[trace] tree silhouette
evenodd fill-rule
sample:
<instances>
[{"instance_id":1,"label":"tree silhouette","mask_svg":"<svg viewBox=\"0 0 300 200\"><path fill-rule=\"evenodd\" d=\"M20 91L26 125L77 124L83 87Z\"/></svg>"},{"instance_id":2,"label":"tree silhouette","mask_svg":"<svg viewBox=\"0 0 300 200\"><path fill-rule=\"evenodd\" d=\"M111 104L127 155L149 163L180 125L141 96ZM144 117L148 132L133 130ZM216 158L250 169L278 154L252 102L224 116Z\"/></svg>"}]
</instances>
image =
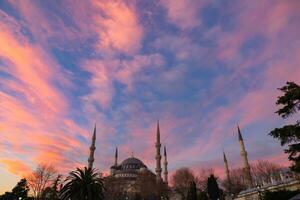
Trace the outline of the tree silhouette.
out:
<instances>
[{"instance_id":1,"label":"tree silhouette","mask_svg":"<svg viewBox=\"0 0 300 200\"><path fill-rule=\"evenodd\" d=\"M210 199L212 200L216 200L220 199L220 190L217 183L216 178L215 179L214 175L212 175L208 178L207 183L207 191Z\"/></svg>"},{"instance_id":2,"label":"tree silhouette","mask_svg":"<svg viewBox=\"0 0 300 200\"><path fill-rule=\"evenodd\" d=\"M28 181L24 178L20 180L17 184L12 190L13 195L19 199L21 197L23 199L27 199L28 195L29 188L27 182Z\"/></svg>"},{"instance_id":3,"label":"tree silhouette","mask_svg":"<svg viewBox=\"0 0 300 200\"><path fill-rule=\"evenodd\" d=\"M276 128L270 132L270 135L279 140L282 146L288 145L288 149L284 151L289 154L289 160L294 162L290 169L296 172L300 172L300 121L296 121L296 123L292 124L286 125L280 128ZM283 118L287 118L298 112L300 109L300 86L293 82L287 82L286 85L278 89L284 93L284 96L279 96L276 103L278 105L282 105L282 107L275 112Z\"/></svg>"},{"instance_id":4,"label":"tree silhouette","mask_svg":"<svg viewBox=\"0 0 300 200\"><path fill-rule=\"evenodd\" d=\"M23 200L27 200L28 198L28 194L29 188L27 184L27 180L24 178L22 178L12 190L12 192L4 192L6 193L0 196L0 200L19 200L20 197Z\"/></svg>"},{"instance_id":5,"label":"tree silhouette","mask_svg":"<svg viewBox=\"0 0 300 200\"><path fill-rule=\"evenodd\" d=\"M189 186L186 200L197 200L197 192L196 183L193 181L191 181Z\"/></svg>"},{"instance_id":6,"label":"tree silhouette","mask_svg":"<svg viewBox=\"0 0 300 200\"><path fill-rule=\"evenodd\" d=\"M60 196L62 200L100 200L104 199L104 188L102 179L99 173L95 172L95 170L93 169L87 168L86 167L83 169L79 169L78 167L76 171L72 171L65 181L66 182L60 192Z\"/></svg>"}]
</instances>

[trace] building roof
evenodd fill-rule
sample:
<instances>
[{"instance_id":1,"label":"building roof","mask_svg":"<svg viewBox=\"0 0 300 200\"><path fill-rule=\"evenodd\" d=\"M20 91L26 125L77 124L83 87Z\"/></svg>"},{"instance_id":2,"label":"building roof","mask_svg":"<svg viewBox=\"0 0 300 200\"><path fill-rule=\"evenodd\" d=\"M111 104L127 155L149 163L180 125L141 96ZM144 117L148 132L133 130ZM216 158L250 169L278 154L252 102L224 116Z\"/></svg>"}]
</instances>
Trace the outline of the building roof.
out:
<instances>
[{"instance_id":1,"label":"building roof","mask_svg":"<svg viewBox=\"0 0 300 200\"><path fill-rule=\"evenodd\" d=\"M146 166L142 161L137 158L133 157L132 157L125 159L120 165L122 170L123 169L135 169L146 168Z\"/></svg>"}]
</instances>

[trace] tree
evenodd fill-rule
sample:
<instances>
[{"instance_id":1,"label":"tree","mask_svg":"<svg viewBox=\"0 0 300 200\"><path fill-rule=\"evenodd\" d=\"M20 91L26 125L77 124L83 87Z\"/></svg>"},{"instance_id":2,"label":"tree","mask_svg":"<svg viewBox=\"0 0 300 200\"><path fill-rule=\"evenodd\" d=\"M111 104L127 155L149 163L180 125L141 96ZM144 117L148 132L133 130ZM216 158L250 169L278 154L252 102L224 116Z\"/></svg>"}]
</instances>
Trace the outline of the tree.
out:
<instances>
[{"instance_id":1,"label":"tree","mask_svg":"<svg viewBox=\"0 0 300 200\"><path fill-rule=\"evenodd\" d=\"M213 176L215 175L212 175L208 178L207 183L207 189L208 195L211 200L216 200L220 199L220 188L219 190L218 184L215 177Z\"/></svg>"},{"instance_id":2,"label":"tree","mask_svg":"<svg viewBox=\"0 0 300 200\"><path fill-rule=\"evenodd\" d=\"M17 184L12 190L12 194L17 198L15 199L19 199L20 197L25 200L27 199L28 195L29 188L27 184L27 180L24 178L20 180Z\"/></svg>"},{"instance_id":3,"label":"tree","mask_svg":"<svg viewBox=\"0 0 300 200\"><path fill-rule=\"evenodd\" d=\"M42 195L42 193L45 189L45 188L50 186L53 182L54 181L57 174L57 172L55 168L51 165L45 164L39 164L35 170L27 177L29 188L32 190L34 198L36 199L40 199Z\"/></svg>"},{"instance_id":4,"label":"tree","mask_svg":"<svg viewBox=\"0 0 300 200\"><path fill-rule=\"evenodd\" d=\"M253 175L255 180L260 181L271 182L271 178L275 176L279 176L279 172L282 168L280 165L263 160L259 160L259 161L251 165L252 175Z\"/></svg>"},{"instance_id":5,"label":"tree","mask_svg":"<svg viewBox=\"0 0 300 200\"><path fill-rule=\"evenodd\" d=\"M12 192L5 192L4 194L0 196L0 200L16 200L14 198L14 194L13 196Z\"/></svg>"},{"instance_id":6,"label":"tree","mask_svg":"<svg viewBox=\"0 0 300 200\"><path fill-rule=\"evenodd\" d=\"M196 181L198 188L204 191L207 189L207 180L210 176L210 175L214 174L214 169L212 168L201 168L199 171L198 176L196 180Z\"/></svg>"},{"instance_id":7,"label":"tree","mask_svg":"<svg viewBox=\"0 0 300 200\"><path fill-rule=\"evenodd\" d=\"M241 192L241 191L246 189L247 187L246 180L244 174L244 172L242 168L235 168L237 169L232 169L230 172L230 184L227 179L225 180L223 180L222 184L224 188L225 189L227 194L229 195L233 194L235 196Z\"/></svg>"},{"instance_id":8,"label":"tree","mask_svg":"<svg viewBox=\"0 0 300 200\"><path fill-rule=\"evenodd\" d=\"M212 175L214 175L214 169L212 168L201 168L199 171L199 173L196 180L197 182L198 187L202 190L205 191L207 190L207 179Z\"/></svg>"},{"instance_id":9,"label":"tree","mask_svg":"<svg viewBox=\"0 0 300 200\"><path fill-rule=\"evenodd\" d=\"M176 170L172 177L172 179L173 185L176 191L180 193L183 198L186 198L187 191L189 187L190 183L190 182L194 181L195 182L197 181L195 176L193 172L188 168L181 168L177 170Z\"/></svg>"},{"instance_id":10,"label":"tree","mask_svg":"<svg viewBox=\"0 0 300 200\"><path fill-rule=\"evenodd\" d=\"M207 195L205 191L200 191L198 195L198 200L209 200Z\"/></svg>"},{"instance_id":11,"label":"tree","mask_svg":"<svg viewBox=\"0 0 300 200\"><path fill-rule=\"evenodd\" d=\"M24 178L22 178L12 190L12 192L7 192L3 195L0 196L0 199L3 200L19 200L20 197L23 200L27 200L28 198L28 193L29 189L27 184L27 180Z\"/></svg>"},{"instance_id":12,"label":"tree","mask_svg":"<svg viewBox=\"0 0 300 200\"><path fill-rule=\"evenodd\" d=\"M196 183L193 181L191 181L189 187L186 200L197 200L197 192Z\"/></svg>"},{"instance_id":13,"label":"tree","mask_svg":"<svg viewBox=\"0 0 300 200\"><path fill-rule=\"evenodd\" d=\"M62 188L58 189L59 185L61 186L61 175L58 175L56 179L53 182L52 186L46 187L43 191L41 196L43 200L44 199L57 200L59 199L59 190Z\"/></svg>"},{"instance_id":14,"label":"tree","mask_svg":"<svg viewBox=\"0 0 300 200\"><path fill-rule=\"evenodd\" d=\"M82 169L77 168L77 170L70 172L69 176L66 178L65 183L60 192L60 196L62 200L87 200L85 199L92 200L103 200L104 198L104 188L103 181L99 172L98 174L94 169L86 168Z\"/></svg>"},{"instance_id":15,"label":"tree","mask_svg":"<svg viewBox=\"0 0 300 200\"><path fill-rule=\"evenodd\" d=\"M270 135L279 140L282 146L288 145L288 149L285 150L286 153L289 154L289 160L293 161L293 165L291 167L292 170L296 172L300 172L300 121L296 121L296 123L292 124L286 125L280 128L276 128L270 132ZM287 82L286 85L278 89L284 93L284 96L279 96L276 103L278 105L283 106L277 110L276 113L283 118L287 118L298 112L300 109L300 86L293 82Z\"/></svg>"}]
</instances>

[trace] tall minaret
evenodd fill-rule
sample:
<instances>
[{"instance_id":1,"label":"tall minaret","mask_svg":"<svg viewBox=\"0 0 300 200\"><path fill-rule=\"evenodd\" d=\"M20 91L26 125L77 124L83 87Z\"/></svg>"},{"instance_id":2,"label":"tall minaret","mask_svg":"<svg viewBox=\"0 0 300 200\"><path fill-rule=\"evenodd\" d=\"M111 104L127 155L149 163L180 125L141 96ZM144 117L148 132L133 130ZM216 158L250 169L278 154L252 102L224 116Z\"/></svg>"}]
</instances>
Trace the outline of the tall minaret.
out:
<instances>
[{"instance_id":1,"label":"tall minaret","mask_svg":"<svg viewBox=\"0 0 300 200\"><path fill-rule=\"evenodd\" d=\"M167 155L166 148L164 145L164 181L166 184L167 186L168 184L168 170L167 165L168 167Z\"/></svg>"},{"instance_id":2,"label":"tall minaret","mask_svg":"<svg viewBox=\"0 0 300 200\"><path fill-rule=\"evenodd\" d=\"M94 132L92 138L92 142L90 148L90 154L88 160L88 168L91 169L93 168L94 156L94 152L96 148L95 146L96 136L96 125L95 123Z\"/></svg>"},{"instance_id":3,"label":"tall minaret","mask_svg":"<svg viewBox=\"0 0 300 200\"><path fill-rule=\"evenodd\" d=\"M225 172L228 183L231 188L231 182L229 169L228 164L228 163L224 150L223 152L223 156L225 167Z\"/></svg>"},{"instance_id":4,"label":"tall minaret","mask_svg":"<svg viewBox=\"0 0 300 200\"><path fill-rule=\"evenodd\" d=\"M118 148L116 146L115 155L115 161L114 166L115 166L119 165L117 164L118 156Z\"/></svg>"},{"instance_id":5,"label":"tall minaret","mask_svg":"<svg viewBox=\"0 0 300 200\"><path fill-rule=\"evenodd\" d=\"M244 141L243 140L239 126L238 127L238 135L240 146L240 153L243 160L244 169L244 173L246 181L246 185L247 183L248 187L252 187L253 185L252 177L251 175L250 166L248 161L247 152L245 149Z\"/></svg>"},{"instance_id":6,"label":"tall minaret","mask_svg":"<svg viewBox=\"0 0 300 200\"><path fill-rule=\"evenodd\" d=\"M161 145L160 140L160 136L159 121L157 124L156 145L155 143L156 151L156 170L155 168L156 173L156 177L157 181L161 181L161 174L162 170L161 165L161 155L160 151Z\"/></svg>"}]
</instances>

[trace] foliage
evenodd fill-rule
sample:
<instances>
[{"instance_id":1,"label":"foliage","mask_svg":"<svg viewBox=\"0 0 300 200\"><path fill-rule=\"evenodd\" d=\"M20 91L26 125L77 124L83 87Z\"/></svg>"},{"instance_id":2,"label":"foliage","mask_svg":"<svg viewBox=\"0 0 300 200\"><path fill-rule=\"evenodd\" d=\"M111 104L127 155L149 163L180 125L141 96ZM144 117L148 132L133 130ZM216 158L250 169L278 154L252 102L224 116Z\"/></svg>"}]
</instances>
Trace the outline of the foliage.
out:
<instances>
[{"instance_id":1,"label":"foliage","mask_svg":"<svg viewBox=\"0 0 300 200\"><path fill-rule=\"evenodd\" d=\"M201 190L206 191L207 189L207 181L208 177L212 174L214 174L214 169L212 168L201 168L198 172L198 176L196 178L197 187Z\"/></svg>"},{"instance_id":2,"label":"foliage","mask_svg":"<svg viewBox=\"0 0 300 200\"><path fill-rule=\"evenodd\" d=\"M287 82L286 86L278 89L285 93L284 94L283 96L278 97L276 104L278 105L282 105L284 106L277 111L276 112L277 114L282 116L284 118L288 117L300 110L300 86L293 82Z\"/></svg>"},{"instance_id":3,"label":"foliage","mask_svg":"<svg viewBox=\"0 0 300 200\"><path fill-rule=\"evenodd\" d=\"M55 168L51 165L43 164L39 164L35 170L27 177L29 187L33 193L33 195L35 199L41 199L43 191L44 191L46 187L50 187L50 186L53 182L54 181L57 174L57 172Z\"/></svg>"},{"instance_id":4,"label":"foliage","mask_svg":"<svg viewBox=\"0 0 300 200\"><path fill-rule=\"evenodd\" d=\"M291 168L293 171L300 172L300 122L298 121L294 124L286 125L280 128L276 128L270 132L270 135L279 140L282 146L289 145L288 149L284 151L289 154L289 160L294 162ZM293 82L287 82L287 84L281 88L278 89L284 93L284 96L279 96L276 103L278 105L282 105L282 107L275 112L283 118L289 117L296 113L300 110L300 86Z\"/></svg>"},{"instance_id":5,"label":"foliage","mask_svg":"<svg viewBox=\"0 0 300 200\"><path fill-rule=\"evenodd\" d=\"M77 170L71 172L65 181L65 185L62 188L60 192L60 196L62 200L86 200L84 199L93 200L100 200L104 199L104 188L103 181L99 173L97 173L94 169L86 168L82 169L77 168Z\"/></svg>"},{"instance_id":6,"label":"foliage","mask_svg":"<svg viewBox=\"0 0 300 200\"><path fill-rule=\"evenodd\" d=\"M238 195L241 191L247 188L246 181L243 170L242 168L235 168L237 169L232 169L230 172L230 183L227 179L223 180L222 184L227 194L228 195L229 195L233 194L234 196Z\"/></svg>"},{"instance_id":7,"label":"foliage","mask_svg":"<svg viewBox=\"0 0 300 200\"><path fill-rule=\"evenodd\" d=\"M59 200L59 190L62 188L60 186L60 189L58 188L59 184L61 186L60 181L61 183L61 175L58 175L56 179L54 181L52 186L50 187L45 188L42 193L42 199L57 200Z\"/></svg>"},{"instance_id":8,"label":"foliage","mask_svg":"<svg viewBox=\"0 0 300 200\"><path fill-rule=\"evenodd\" d=\"M207 195L205 191L200 191L198 195L198 200L209 200Z\"/></svg>"},{"instance_id":9,"label":"foliage","mask_svg":"<svg viewBox=\"0 0 300 200\"><path fill-rule=\"evenodd\" d=\"M184 199L186 198L186 196L190 183L190 182L194 181L195 183L197 180L197 179L193 172L188 168L181 168L177 170L176 170L172 177L172 180L175 190L179 192Z\"/></svg>"},{"instance_id":10,"label":"foliage","mask_svg":"<svg viewBox=\"0 0 300 200\"><path fill-rule=\"evenodd\" d=\"M16 197L20 198L21 197L23 199L27 199L28 195L29 188L27 182L28 181L24 178L20 180L17 184L12 190L12 194Z\"/></svg>"},{"instance_id":11,"label":"foliage","mask_svg":"<svg viewBox=\"0 0 300 200\"><path fill-rule=\"evenodd\" d=\"M27 184L27 180L24 178L22 178L12 190L12 192L6 192L4 195L0 196L0 199L3 200L19 200L19 198L22 198L22 200L27 200L28 198L28 193L29 189Z\"/></svg>"},{"instance_id":12,"label":"foliage","mask_svg":"<svg viewBox=\"0 0 300 200\"><path fill-rule=\"evenodd\" d=\"M283 167L279 165L265 160L260 160L255 163L251 164L251 168L253 177L255 180L263 182L262 181L262 180L266 182L271 182L271 177L273 176L277 176L278 179L279 177L279 172L282 168Z\"/></svg>"},{"instance_id":13,"label":"foliage","mask_svg":"<svg viewBox=\"0 0 300 200\"><path fill-rule=\"evenodd\" d=\"M294 191L280 190L282 191L277 191L273 192L267 191L262 194L262 200L288 200L296 195L300 193L299 189L298 191Z\"/></svg>"},{"instance_id":14,"label":"foliage","mask_svg":"<svg viewBox=\"0 0 300 200\"><path fill-rule=\"evenodd\" d=\"M13 192L5 192L4 194L0 196L0 200L15 200L15 198L13 194L11 193Z\"/></svg>"},{"instance_id":15,"label":"foliage","mask_svg":"<svg viewBox=\"0 0 300 200\"><path fill-rule=\"evenodd\" d=\"M271 182L271 176L277 176L278 179L279 177L279 171L283 168L279 165L265 160L260 160L256 162L251 164L251 170L254 181L255 180L260 184L262 184L262 181L269 182ZM222 185L223 186L225 190L227 195L231 195L232 193L235 197L241 191L246 189L247 187L246 183L246 179L242 168L237 168L235 169L230 170L230 181L229 183L227 179L223 180Z\"/></svg>"},{"instance_id":16,"label":"foliage","mask_svg":"<svg viewBox=\"0 0 300 200\"><path fill-rule=\"evenodd\" d=\"M197 200L197 192L196 183L193 181L191 181L189 186L186 200Z\"/></svg>"},{"instance_id":17,"label":"foliage","mask_svg":"<svg viewBox=\"0 0 300 200\"><path fill-rule=\"evenodd\" d=\"M211 200L215 200L220 199L220 190L218 186L218 184L215 177L213 176L215 175L212 175L208 178L207 183L207 189L208 195Z\"/></svg>"}]
</instances>

